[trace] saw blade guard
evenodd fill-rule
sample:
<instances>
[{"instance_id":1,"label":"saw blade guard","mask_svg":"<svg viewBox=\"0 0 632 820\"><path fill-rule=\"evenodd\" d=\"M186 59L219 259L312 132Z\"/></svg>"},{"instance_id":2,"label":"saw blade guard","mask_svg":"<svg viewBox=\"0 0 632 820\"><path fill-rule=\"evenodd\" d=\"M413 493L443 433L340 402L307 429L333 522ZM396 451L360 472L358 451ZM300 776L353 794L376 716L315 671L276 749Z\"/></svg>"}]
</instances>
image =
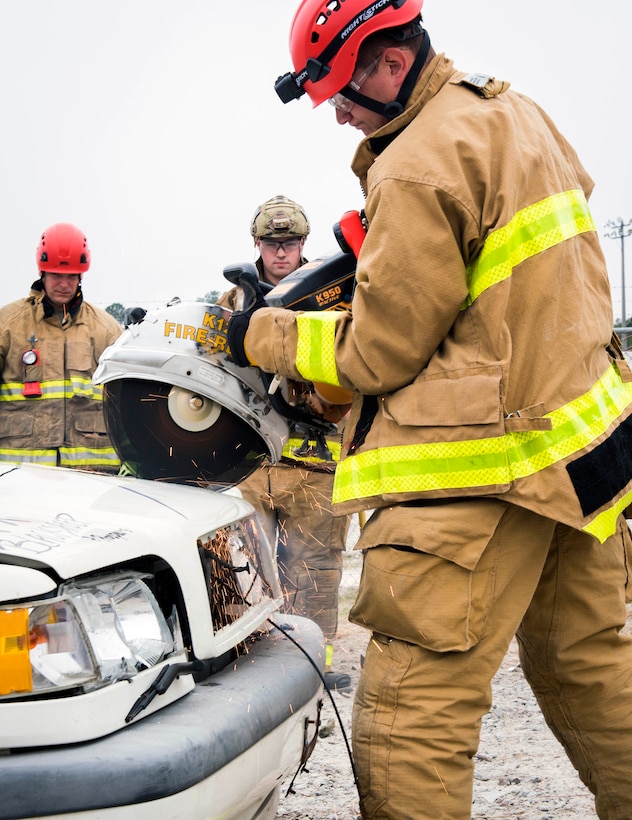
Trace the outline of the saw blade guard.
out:
<instances>
[{"instance_id":1,"label":"saw blade guard","mask_svg":"<svg viewBox=\"0 0 632 820\"><path fill-rule=\"evenodd\" d=\"M289 432L289 421L272 407L267 386L257 369L236 367L227 357L225 332L230 312L216 305L175 300L145 317L141 324L132 325L103 353L92 381L104 387L104 409L107 431L120 459L130 472L141 477L217 488L238 483L266 459L278 461Z\"/></svg>"}]
</instances>

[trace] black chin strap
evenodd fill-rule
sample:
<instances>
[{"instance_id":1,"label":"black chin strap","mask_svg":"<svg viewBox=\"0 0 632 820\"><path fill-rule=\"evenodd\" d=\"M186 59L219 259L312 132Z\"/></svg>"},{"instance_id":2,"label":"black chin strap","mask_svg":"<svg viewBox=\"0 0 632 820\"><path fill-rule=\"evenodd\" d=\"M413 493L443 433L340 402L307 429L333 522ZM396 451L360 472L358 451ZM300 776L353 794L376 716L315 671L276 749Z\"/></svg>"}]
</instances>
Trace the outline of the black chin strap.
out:
<instances>
[{"instance_id":1,"label":"black chin strap","mask_svg":"<svg viewBox=\"0 0 632 820\"><path fill-rule=\"evenodd\" d=\"M424 40L421 47L412 64L395 100L387 103L383 103L362 94L354 89L349 85L345 86L340 93L349 100L390 120L402 114L430 50L430 40L428 32L424 30Z\"/></svg>"}]
</instances>

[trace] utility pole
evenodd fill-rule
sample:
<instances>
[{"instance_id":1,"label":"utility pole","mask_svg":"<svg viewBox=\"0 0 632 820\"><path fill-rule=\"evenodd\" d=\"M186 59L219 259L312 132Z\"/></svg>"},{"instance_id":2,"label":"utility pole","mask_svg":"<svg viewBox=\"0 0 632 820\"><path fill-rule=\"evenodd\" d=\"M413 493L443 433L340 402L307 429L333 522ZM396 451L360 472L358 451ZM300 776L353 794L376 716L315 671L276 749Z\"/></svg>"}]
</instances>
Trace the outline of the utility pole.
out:
<instances>
[{"instance_id":1,"label":"utility pole","mask_svg":"<svg viewBox=\"0 0 632 820\"><path fill-rule=\"evenodd\" d=\"M609 220L604 227L611 229L604 234L608 238L619 239L621 243L621 277L622 287L621 303L622 307L621 326L626 327L627 318L626 311L625 284L625 248L624 241L632 232L632 220L624 222L620 216L617 220Z\"/></svg>"}]
</instances>

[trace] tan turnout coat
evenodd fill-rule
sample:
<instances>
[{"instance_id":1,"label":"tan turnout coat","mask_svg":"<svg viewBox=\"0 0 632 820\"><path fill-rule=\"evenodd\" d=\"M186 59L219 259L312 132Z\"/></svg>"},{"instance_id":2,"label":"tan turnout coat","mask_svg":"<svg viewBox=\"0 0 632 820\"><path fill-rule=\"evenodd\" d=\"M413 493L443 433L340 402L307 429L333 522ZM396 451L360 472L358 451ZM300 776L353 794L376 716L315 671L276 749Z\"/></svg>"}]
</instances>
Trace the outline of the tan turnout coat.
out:
<instances>
[{"instance_id":1,"label":"tan turnout coat","mask_svg":"<svg viewBox=\"0 0 632 820\"><path fill-rule=\"evenodd\" d=\"M83 301L63 326L58 315L46 315L43 291L33 289L28 297L0 308L0 459L5 460L32 460L50 464L56 461L55 451L62 447L68 455L67 466L118 468L118 461L106 432L103 414L102 388L92 385L91 378L101 354L122 332L119 324L111 315ZM25 398L22 394L24 381L39 383L43 394L39 397ZM22 360L23 353L32 347L39 351L40 363L26 368Z\"/></svg>"},{"instance_id":2,"label":"tan turnout coat","mask_svg":"<svg viewBox=\"0 0 632 820\"><path fill-rule=\"evenodd\" d=\"M495 495L580 529L606 509L614 518L632 489L632 454L629 418L632 400L625 363L613 364L608 349L613 323L608 277L597 234L584 203L594 185L571 147L540 107L497 80L458 73L446 57L438 54L423 73L403 114L361 142L352 165L366 194L368 231L358 262L352 313L337 318L333 353L337 382L356 391L334 494L340 512L430 498ZM295 377L299 330L295 313L265 309L255 313L247 337L248 354L264 369ZM477 474L478 456L514 435L511 456L518 465ZM569 452L542 436L562 421L550 415L562 409L580 429ZM447 475L441 448L453 452L459 444L459 462L469 474L465 482ZM590 392L602 378L608 382L596 403ZM494 281L480 277L481 251ZM530 435L540 436L542 452L534 453ZM548 230L549 209L558 219Z\"/></svg>"}]
</instances>

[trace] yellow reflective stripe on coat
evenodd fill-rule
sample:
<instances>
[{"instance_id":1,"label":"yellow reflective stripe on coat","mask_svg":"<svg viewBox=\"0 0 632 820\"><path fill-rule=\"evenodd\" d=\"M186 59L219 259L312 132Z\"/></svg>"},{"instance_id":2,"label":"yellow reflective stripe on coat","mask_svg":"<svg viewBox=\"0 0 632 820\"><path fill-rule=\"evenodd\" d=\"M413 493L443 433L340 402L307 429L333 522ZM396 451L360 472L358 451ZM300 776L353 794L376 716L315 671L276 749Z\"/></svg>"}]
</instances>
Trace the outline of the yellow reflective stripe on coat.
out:
<instances>
[{"instance_id":1,"label":"yellow reflective stripe on coat","mask_svg":"<svg viewBox=\"0 0 632 820\"><path fill-rule=\"evenodd\" d=\"M290 438L284 446L282 452L282 456L298 461L302 461L318 463L327 463L327 460L312 456L300 456L296 454L295 450L299 448L304 443L304 438ZM341 451L341 444L338 442L327 440L327 444L332 456L332 461L339 462Z\"/></svg>"},{"instance_id":2,"label":"yellow reflective stripe on coat","mask_svg":"<svg viewBox=\"0 0 632 820\"><path fill-rule=\"evenodd\" d=\"M323 382L327 384L340 386L335 361L335 344L336 322L340 311L312 311L298 314L296 319L298 332L298 340L296 358L296 368L306 381Z\"/></svg>"},{"instance_id":3,"label":"yellow reflective stripe on coat","mask_svg":"<svg viewBox=\"0 0 632 820\"><path fill-rule=\"evenodd\" d=\"M461 309L467 308L487 289L511 276L513 268L525 260L582 233L596 230L584 193L580 190L571 190L551 196L516 213L506 226L495 231L488 236L478 257L467 269L469 295Z\"/></svg>"},{"instance_id":4,"label":"yellow reflective stripe on coat","mask_svg":"<svg viewBox=\"0 0 632 820\"><path fill-rule=\"evenodd\" d=\"M20 463L24 462L42 464L49 466L57 466L57 449L37 449L27 450L16 448L0 448L0 462L13 462Z\"/></svg>"},{"instance_id":5,"label":"yellow reflective stripe on coat","mask_svg":"<svg viewBox=\"0 0 632 820\"><path fill-rule=\"evenodd\" d=\"M77 467L86 467L95 469L99 467L116 468L120 467L120 461L113 447L92 448L63 446L59 448L48 449L44 448L40 449L0 448L0 462L24 462L42 464L50 466Z\"/></svg>"},{"instance_id":6,"label":"yellow reflective stripe on coat","mask_svg":"<svg viewBox=\"0 0 632 820\"><path fill-rule=\"evenodd\" d=\"M94 385L90 378L74 376L68 379L60 380L52 380L40 382L41 395L36 397L27 397L23 396L24 382L8 382L0 384L0 401L27 401L53 399L71 399L74 395L98 401L103 401L103 385Z\"/></svg>"},{"instance_id":7,"label":"yellow reflective stripe on coat","mask_svg":"<svg viewBox=\"0 0 632 820\"><path fill-rule=\"evenodd\" d=\"M118 468L121 464L115 451L112 447L96 448L88 448L63 446L59 448L60 460L60 466L67 467L103 467Z\"/></svg>"},{"instance_id":8,"label":"yellow reflective stripe on coat","mask_svg":"<svg viewBox=\"0 0 632 820\"><path fill-rule=\"evenodd\" d=\"M632 502L632 491L621 498L618 502L608 509L596 516L589 524L581 529L596 538L602 543L611 535L616 531L617 521L619 516Z\"/></svg>"},{"instance_id":9,"label":"yellow reflective stripe on coat","mask_svg":"<svg viewBox=\"0 0 632 820\"><path fill-rule=\"evenodd\" d=\"M543 416L551 420L552 430L509 432L499 437L451 442L437 442L379 448L348 456L337 467L333 493L334 503L388 494L433 492L438 490L461 489L509 484L519 479L528 477L578 453L606 431L632 401L632 382L623 383L614 365L587 393L555 411ZM609 528L613 512L609 510L591 522L585 529L599 537Z\"/></svg>"}]
</instances>

